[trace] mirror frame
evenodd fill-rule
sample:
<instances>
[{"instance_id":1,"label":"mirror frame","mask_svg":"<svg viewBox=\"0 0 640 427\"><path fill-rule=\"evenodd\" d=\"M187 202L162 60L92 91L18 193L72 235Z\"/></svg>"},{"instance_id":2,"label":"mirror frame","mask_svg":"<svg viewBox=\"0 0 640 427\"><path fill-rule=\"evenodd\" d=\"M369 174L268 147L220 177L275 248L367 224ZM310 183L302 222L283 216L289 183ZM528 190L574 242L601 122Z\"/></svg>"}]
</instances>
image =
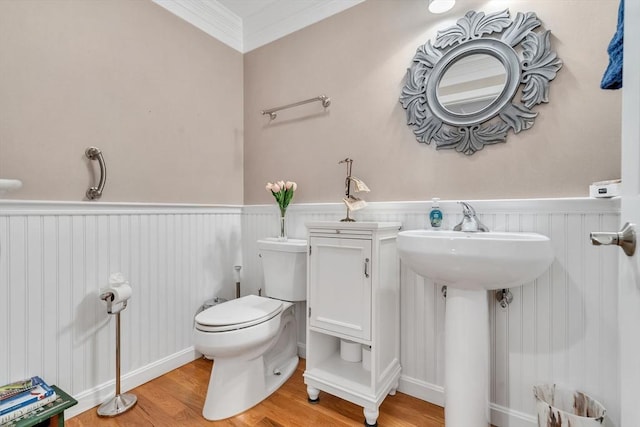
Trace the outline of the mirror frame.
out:
<instances>
[{"instance_id":1,"label":"mirror frame","mask_svg":"<svg viewBox=\"0 0 640 427\"><path fill-rule=\"evenodd\" d=\"M537 104L548 102L549 84L563 64L550 47L550 30L534 32L541 24L534 12L518 13L513 21L509 17L509 10L486 15L482 12L469 11L453 26L438 32L433 44L429 41L417 49L412 66L407 70L406 79L399 101L406 110L408 126L412 128L418 142L429 144L433 140L437 149L452 149L470 156L487 145L506 142L508 130L518 133L532 127L538 113L532 110ZM500 95L484 108L472 114L457 114L446 109L437 99L437 89L444 74L457 60L473 54L489 54L502 63L506 72L505 85ZM522 84L521 97L517 101L516 96Z\"/></svg>"}]
</instances>

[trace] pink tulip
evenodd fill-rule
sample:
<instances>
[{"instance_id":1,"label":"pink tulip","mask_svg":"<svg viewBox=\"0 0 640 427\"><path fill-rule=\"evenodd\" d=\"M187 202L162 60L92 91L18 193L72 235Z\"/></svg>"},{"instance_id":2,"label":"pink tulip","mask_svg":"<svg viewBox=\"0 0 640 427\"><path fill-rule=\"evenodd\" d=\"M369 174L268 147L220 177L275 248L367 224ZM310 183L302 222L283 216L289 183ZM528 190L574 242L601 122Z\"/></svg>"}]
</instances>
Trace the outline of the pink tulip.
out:
<instances>
[{"instance_id":1,"label":"pink tulip","mask_svg":"<svg viewBox=\"0 0 640 427\"><path fill-rule=\"evenodd\" d=\"M278 184L280 188L285 188L285 182L283 181L278 181L277 184Z\"/></svg>"},{"instance_id":2,"label":"pink tulip","mask_svg":"<svg viewBox=\"0 0 640 427\"><path fill-rule=\"evenodd\" d=\"M266 185L265 189L268 191L271 191L272 190L273 184L270 182L269 181Z\"/></svg>"},{"instance_id":3,"label":"pink tulip","mask_svg":"<svg viewBox=\"0 0 640 427\"><path fill-rule=\"evenodd\" d=\"M296 191L297 189L297 184L296 182L292 182L292 187L293 191Z\"/></svg>"},{"instance_id":4,"label":"pink tulip","mask_svg":"<svg viewBox=\"0 0 640 427\"><path fill-rule=\"evenodd\" d=\"M279 183L274 183L271 189L273 192L277 193L281 191L281 187L280 187Z\"/></svg>"},{"instance_id":5,"label":"pink tulip","mask_svg":"<svg viewBox=\"0 0 640 427\"><path fill-rule=\"evenodd\" d=\"M288 190L292 188L293 183L290 181L286 181L285 186L286 189Z\"/></svg>"}]
</instances>

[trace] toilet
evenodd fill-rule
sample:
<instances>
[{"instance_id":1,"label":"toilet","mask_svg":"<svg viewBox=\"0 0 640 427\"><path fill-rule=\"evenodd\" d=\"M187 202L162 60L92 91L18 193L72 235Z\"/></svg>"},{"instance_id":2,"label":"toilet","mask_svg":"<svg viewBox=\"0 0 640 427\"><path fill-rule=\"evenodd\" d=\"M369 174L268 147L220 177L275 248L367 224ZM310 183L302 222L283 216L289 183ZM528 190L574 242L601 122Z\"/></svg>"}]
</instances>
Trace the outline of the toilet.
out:
<instances>
[{"instance_id":1,"label":"toilet","mask_svg":"<svg viewBox=\"0 0 640 427\"><path fill-rule=\"evenodd\" d=\"M195 317L194 332L194 346L196 350L214 361L203 411L204 419L219 420L234 416L259 403L280 387L294 372L298 364L297 345L297 330L293 302L306 300L306 241L294 239L283 241L268 238L257 242L262 263L265 297L249 295L216 305L201 312Z\"/></svg>"}]
</instances>

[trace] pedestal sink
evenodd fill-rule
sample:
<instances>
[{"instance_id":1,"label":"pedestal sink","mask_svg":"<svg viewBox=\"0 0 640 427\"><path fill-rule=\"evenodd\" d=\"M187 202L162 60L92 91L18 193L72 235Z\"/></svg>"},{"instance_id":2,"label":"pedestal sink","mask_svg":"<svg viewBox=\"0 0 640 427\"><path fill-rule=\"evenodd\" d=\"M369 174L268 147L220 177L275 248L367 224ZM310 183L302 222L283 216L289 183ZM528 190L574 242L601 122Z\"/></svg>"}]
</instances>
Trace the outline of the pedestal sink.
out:
<instances>
[{"instance_id":1,"label":"pedestal sink","mask_svg":"<svg viewBox=\"0 0 640 427\"><path fill-rule=\"evenodd\" d=\"M447 285L447 296L445 316L445 423L447 427L486 427L489 423L489 338L488 290L518 286L536 278L548 268L553 259L553 251L548 237L533 233L439 231L429 230L410 230L400 232L397 239L398 251L402 262L418 274L432 280L439 285Z\"/></svg>"}]
</instances>

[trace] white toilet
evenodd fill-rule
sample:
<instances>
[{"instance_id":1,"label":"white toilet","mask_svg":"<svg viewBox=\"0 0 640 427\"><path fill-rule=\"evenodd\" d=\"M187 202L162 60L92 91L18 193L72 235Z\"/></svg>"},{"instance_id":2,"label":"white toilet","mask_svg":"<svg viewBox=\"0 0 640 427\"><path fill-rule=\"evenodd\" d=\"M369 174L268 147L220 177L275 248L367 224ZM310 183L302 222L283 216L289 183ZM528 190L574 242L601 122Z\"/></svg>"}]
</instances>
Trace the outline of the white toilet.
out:
<instances>
[{"instance_id":1,"label":"white toilet","mask_svg":"<svg viewBox=\"0 0 640 427\"><path fill-rule=\"evenodd\" d=\"M258 246L262 262L265 293L269 298L249 295L208 308L196 316L194 330L194 345L197 350L214 361L202 416L209 420L220 420L233 416L250 408L263 400L280 387L294 372L298 363L297 348L297 330L293 302L306 300L306 241L291 239L282 242L275 239L258 240Z\"/></svg>"}]
</instances>

